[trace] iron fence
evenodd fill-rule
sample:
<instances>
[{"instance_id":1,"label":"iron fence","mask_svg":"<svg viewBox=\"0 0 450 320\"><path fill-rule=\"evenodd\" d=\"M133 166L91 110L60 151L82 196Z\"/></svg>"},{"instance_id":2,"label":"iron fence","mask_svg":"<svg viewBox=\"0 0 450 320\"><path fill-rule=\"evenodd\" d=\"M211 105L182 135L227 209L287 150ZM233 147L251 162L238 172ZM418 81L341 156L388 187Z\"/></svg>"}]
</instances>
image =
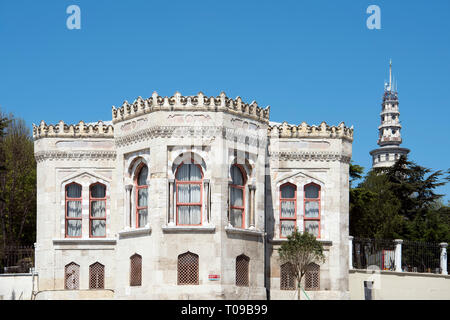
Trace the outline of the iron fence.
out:
<instances>
[{"instance_id":1,"label":"iron fence","mask_svg":"<svg viewBox=\"0 0 450 320\"><path fill-rule=\"evenodd\" d=\"M30 269L34 267L34 246L9 246L0 251L0 273L28 273Z\"/></svg>"},{"instance_id":2,"label":"iron fence","mask_svg":"<svg viewBox=\"0 0 450 320\"><path fill-rule=\"evenodd\" d=\"M354 238L352 251L353 255L353 267L357 269L368 269L369 267L373 268L375 266L382 270L394 270L395 266L395 243L390 240L367 239L361 238Z\"/></svg>"},{"instance_id":3,"label":"iron fence","mask_svg":"<svg viewBox=\"0 0 450 320\"><path fill-rule=\"evenodd\" d=\"M411 241L404 241L402 245L402 270L406 272L439 273L441 272L440 265L440 261L441 249L438 243L419 242Z\"/></svg>"}]
</instances>

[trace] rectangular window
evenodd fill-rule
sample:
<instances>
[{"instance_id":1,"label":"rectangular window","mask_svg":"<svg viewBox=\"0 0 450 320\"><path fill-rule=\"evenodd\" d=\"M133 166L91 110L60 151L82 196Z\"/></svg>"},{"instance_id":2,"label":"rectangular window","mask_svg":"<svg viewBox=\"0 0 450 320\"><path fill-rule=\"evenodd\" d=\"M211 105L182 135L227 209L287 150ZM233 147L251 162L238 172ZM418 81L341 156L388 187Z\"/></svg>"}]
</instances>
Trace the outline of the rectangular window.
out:
<instances>
[{"instance_id":1,"label":"rectangular window","mask_svg":"<svg viewBox=\"0 0 450 320\"><path fill-rule=\"evenodd\" d=\"M294 232L296 228L296 209L297 205L296 194L296 186L289 183L281 186L280 189L280 237L285 238Z\"/></svg>"},{"instance_id":2,"label":"rectangular window","mask_svg":"<svg viewBox=\"0 0 450 320\"><path fill-rule=\"evenodd\" d=\"M90 190L90 237L106 237L106 187L99 183L91 185Z\"/></svg>"},{"instance_id":3,"label":"rectangular window","mask_svg":"<svg viewBox=\"0 0 450 320\"><path fill-rule=\"evenodd\" d=\"M320 200L320 196L321 188L317 185L312 183L305 186L304 191L304 230L314 235L318 238L320 238L320 221L321 217Z\"/></svg>"},{"instance_id":4,"label":"rectangular window","mask_svg":"<svg viewBox=\"0 0 450 320\"><path fill-rule=\"evenodd\" d=\"M74 183L72 183L66 186L65 195L65 218L66 222L65 225L66 233L65 237L72 237L77 238L82 236L82 197L81 193L82 189L81 185Z\"/></svg>"}]
</instances>

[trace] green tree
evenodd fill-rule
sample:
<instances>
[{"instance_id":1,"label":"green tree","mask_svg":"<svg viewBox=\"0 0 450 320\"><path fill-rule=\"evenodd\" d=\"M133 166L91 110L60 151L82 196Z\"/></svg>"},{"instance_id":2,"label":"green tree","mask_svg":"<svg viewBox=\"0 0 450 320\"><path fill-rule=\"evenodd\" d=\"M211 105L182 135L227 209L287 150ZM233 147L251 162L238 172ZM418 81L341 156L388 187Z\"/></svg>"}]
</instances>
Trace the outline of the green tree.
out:
<instances>
[{"instance_id":1,"label":"green tree","mask_svg":"<svg viewBox=\"0 0 450 320\"><path fill-rule=\"evenodd\" d=\"M289 262L292 266L294 275L297 281L298 298L300 301L301 285L301 280L306 272L309 265L314 262L323 263L325 260L322 244L317 240L315 236L307 232L301 233L300 234L297 230L287 237L287 242L284 242L278 250L281 263Z\"/></svg>"}]
</instances>

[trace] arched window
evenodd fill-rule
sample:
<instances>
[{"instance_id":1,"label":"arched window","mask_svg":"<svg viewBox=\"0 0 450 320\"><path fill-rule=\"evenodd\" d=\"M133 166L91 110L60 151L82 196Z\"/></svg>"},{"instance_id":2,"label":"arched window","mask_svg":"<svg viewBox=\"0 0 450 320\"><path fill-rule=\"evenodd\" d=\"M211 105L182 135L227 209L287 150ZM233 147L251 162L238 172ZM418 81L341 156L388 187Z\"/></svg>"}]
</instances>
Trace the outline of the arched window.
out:
<instances>
[{"instance_id":1,"label":"arched window","mask_svg":"<svg viewBox=\"0 0 450 320\"><path fill-rule=\"evenodd\" d=\"M245 255L242 254L236 258L236 286L249 286L249 264L250 258Z\"/></svg>"},{"instance_id":2,"label":"arched window","mask_svg":"<svg viewBox=\"0 0 450 320\"><path fill-rule=\"evenodd\" d=\"M201 225L202 217L202 186L203 174L200 166L196 164L192 164L182 163L177 169L175 177L176 177L176 208L177 214L176 221L177 225Z\"/></svg>"},{"instance_id":3,"label":"arched window","mask_svg":"<svg viewBox=\"0 0 450 320\"><path fill-rule=\"evenodd\" d=\"M65 191L65 222L66 237L81 237L82 235L82 186L76 183L72 183L67 185Z\"/></svg>"},{"instance_id":4,"label":"arched window","mask_svg":"<svg viewBox=\"0 0 450 320\"><path fill-rule=\"evenodd\" d=\"M138 254L134 254L134 255L130 257L130 286L141 286L142 278L142 257Z\"/></svg>"},{"instance_id":5,"label":"arched window","mask_svg":"<svg viewBox=\"0 0 450 320\"><path fill-rule=\"evenodd\" d=\"M230 187L230 222L233 227L240 228L245 228L245 188L246 178L240 166L235 164L231 166L231 179L232 179Z\"/></svg>"},{"instance_id":6,"label":"arched window","mask_svg":"<svg viewBox=\"0 0 450 320\"><path fill-rule=\"evenodd\" d=\"M280 289L283 290L295 290L296 284L295 286L296 280L293 265L289 262L287 262L280 266Z\"/></svg>"},{"instance_id":7,"label":"arched window","mask_svg":"<svg viewBox=\"0 0 450 320\"><path fill-rule=\"evenodd\" d=\"M320 186L313 183L304 186L304 227L305 231L310 233L314 235L318 238L320 237L320 218L321 214L320 209Z\"/></svg>"},{"instance_id":8,"label":"arched window","mask_svg":"<svg viewBox=\"0 0 450 320\"><path fill-rule=\"evenodd\" d=\"M296 226L296 209L297 205L296 198L296 186L292 184L288 183L280 186L280 237L285 238L291 234L295 230Z\"/></svg>"},{"instance_id":9,"label":"arched window","mask_svg":"<svg viewBox=\"0 0 450 320\"><path fill-rule=\"evenodd\" d=\"M89 289L104 289L104 276L105 278L104 271L104 265L103 265L98 262L95 263L89 266Z\"/></svg>"},{"instance_id":10,"label":"arched window","mask_svg":"<svg viewBox=\"0 0 450 320\"><path fill-rule=\"evenodd\" d=\"M147 182L148 172L148 168L146 165L142 165L137 169L137 174L135 179L136 197L136 228L143 227L147 224L148 214L148 187Z\"/></svg>"},{"instance_id":11,"label":"arched window","mask_svg":"<svg viewBox=\"0 0 450 320\"><path fill-rule=\"evenodd\" d=\"M90 222L90 237L106 237L106 186L99 183L95 183L90 186L90 216L89 214Z\"/></svg>"},{"instance_id":12,"label":"arched window","mask_svg":"<svg viewBox=\"0 0 450 320\"><path fill-rule=\"evenodd\" d=\"M319 290L320 288L320 266L314 263L310 263L307 268L306 272L305 273L305 290Z\"/></svg>"},{"instance_id":13,"label":"arched window","mask_svg":"<svg viewBox=\"0 0 450 320\"><path fill-rule=\"evenodd\" d=\"M72 262L65 266L65 289L68 290L78 290L79 288L80 267L79 265L73 262Z\"/></svg>"},{"instance_id":14,"label":"arched window","mask_svg":"<svg viewBox=\"0 0 450 320\"><path fill-rule=\"evenodd\" d=\"M178 285L199 285L199 256L191 252L187 252L178 256Z\"/></svg>"}]
</instances>

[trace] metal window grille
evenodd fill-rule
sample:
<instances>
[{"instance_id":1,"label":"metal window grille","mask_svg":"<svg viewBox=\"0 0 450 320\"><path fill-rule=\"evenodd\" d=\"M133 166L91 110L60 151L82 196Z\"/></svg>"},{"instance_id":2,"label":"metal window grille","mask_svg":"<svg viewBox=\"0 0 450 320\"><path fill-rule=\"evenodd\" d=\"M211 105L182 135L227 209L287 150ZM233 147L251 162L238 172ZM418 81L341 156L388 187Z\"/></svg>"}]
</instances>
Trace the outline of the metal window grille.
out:
<instances>
[{"instance_id":1,"label":"metal window grille","mask_svg":"<svg viewBox=\"0 0 450 320\"><path fill-rule=\"evenodd\" d=\"M408 272L437 273L441 273L440 266L440 245L437 243L420 242L410 241L405 240L402 244L402 270Z\"/></svg>"},{"instance_id":2,"label":"metal window grille","mask_svg":"<svg viewBox=\"0 0 450 320\"><path fill-rule=\"evenodd\" d=\"M249 261L250 261L249 257L248 257L244 255L241 255L236 258L236 286L249 286Z\"/></svg>"},{"instance_id":3,"label":"metal window grille","mask_svg":"<svg viewBox=\"0 0 450 320\"><path fill-rule=\"evenodd\" d=\"M308 265L307 270L305 274L305 290L319 290L320 288L320 266L314 263L312 263Z\"/></svg>"},{"instance_id":4,"label":"metal window grille","mask_svg":"<svg viewBox=\"0 0 450 320\"><path fill-rule=\"evenodd\" d=\"M130 286L141 286L142 278L142 258L140 255L136 254L130 258Z\"/></svg>"},{"instance_id":5,"label":"metal window grille","mask_svg":"<svg viewBox=\"0 0 450 320\"><path fill-rule=\"evenodd\" d=\"M30 269L34 266L34 246L7 246L4 248L0 248L0 273L28 273Z\"/></svg>"},{"instance_id":6,"label":"metal window grille","mask_svg":"<svg viewBox=\"0 0 450 320\"><path fill-rule=\"evenodd\" d=\"M199 285L199 260L198 255L188 252L178 256L178 285Z\"/></svg>"},{"instance_id":7,"label":"metal window grille","mask_svg":"<svg viewBox=\"0 0 450 320\"><path fill-rule=\"evenodd\" d=\"M79 288L80 267L79 265L73 262L65 266L65 289L70 290L78 290Z\"/></svg>"},{"instance_id":8,"label":"metal window grille","mask_svg":"<svg viewBox=\"0 0 450 320\"><path fill-rule=\"evenodd\" d=\"M295 284L296 281L295 276L293 265L288 262L280 266L280 289L283 290L295 290L296 285Z\"/></svg>"},{"instance_id":9,"label":"metal window grille","mask_svg":"<svg viewBox=\"0 0 450 320\"><path fill-rule=\"evenodd\" d=\"M101 263L96 262L89 267L89 288L92 289L104 289L104 265L100 264Z\"/></svg>"}]
</instances>

